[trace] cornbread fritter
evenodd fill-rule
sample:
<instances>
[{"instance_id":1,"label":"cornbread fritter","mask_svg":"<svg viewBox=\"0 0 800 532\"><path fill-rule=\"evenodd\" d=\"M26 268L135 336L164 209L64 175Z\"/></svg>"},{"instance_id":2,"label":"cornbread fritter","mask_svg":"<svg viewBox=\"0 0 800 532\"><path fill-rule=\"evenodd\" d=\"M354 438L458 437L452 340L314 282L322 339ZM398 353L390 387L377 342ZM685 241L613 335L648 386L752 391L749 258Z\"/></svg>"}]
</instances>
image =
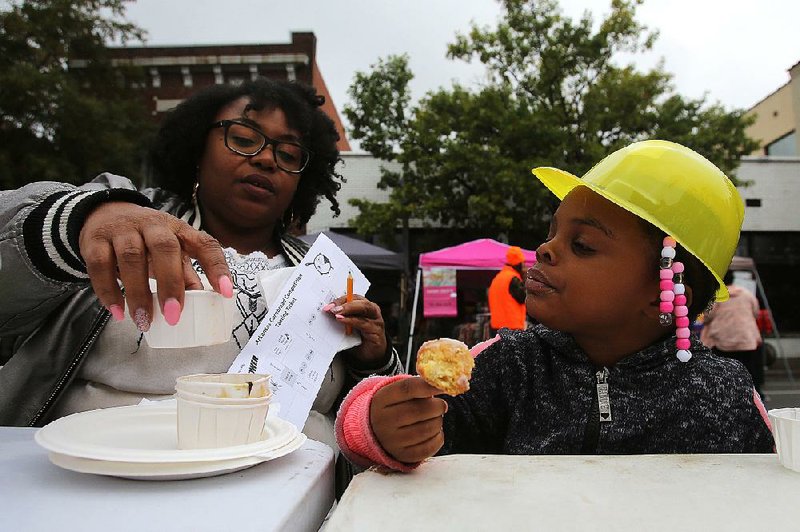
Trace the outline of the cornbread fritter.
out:
<instances>
[{"instance_id":1,"label":"cornbread fritter","mask_svg":"<svg viewBox=\"0 0 800 532\"><path fill-rule=\"evenodd\" d=\"M466 392L469 388L469 382L474 364L474 360L467 346L459 341L447 338L441 338L423 343L418 352L416 368L419 374L425 381L448 394L453 396Z\"/></svg>"}]
</instances>

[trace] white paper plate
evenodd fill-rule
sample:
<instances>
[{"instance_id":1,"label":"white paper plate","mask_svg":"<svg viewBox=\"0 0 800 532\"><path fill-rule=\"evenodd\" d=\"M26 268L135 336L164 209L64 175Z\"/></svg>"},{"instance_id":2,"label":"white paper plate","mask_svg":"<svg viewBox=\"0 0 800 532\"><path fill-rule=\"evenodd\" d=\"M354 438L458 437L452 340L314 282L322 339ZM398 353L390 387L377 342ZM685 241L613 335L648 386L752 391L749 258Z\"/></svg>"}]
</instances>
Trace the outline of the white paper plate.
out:
<instances>
[{"instance_id":1,"label":"white paper plate","mask_svg":"<svg viewBox=\"0 0 800 532\"><path fill-rule=\"evenodd\" d=\"M272 451L254 456L248 456L219 461L158 463L106 461L82 458L51 452L49 456L51 462L59 467L77 472L118 477L139 480L180 480L207 477L225 474L248 468L263 462L289 454L303 445L307 438L304 434L298 433L295 438L285 445Z\"/></svg>"},{"instance_id":2,"label":"white paper plate","mask_svg":"<svg viewBox=\"0 0 800 532\"><path fill-rule=\"evenodd\" d=\"M129 406L96 410L70 415L52 422L35 433L35 441L49 451L62 455L98 461L161 464L216 462L262 456L270 456L271 452L285 446L298 437L300 433L294 425L272 415L266 420L264 440L244 445L207 449L177 449L177 415L174 403L167 406Z\"/></svg>"}]
</instances>

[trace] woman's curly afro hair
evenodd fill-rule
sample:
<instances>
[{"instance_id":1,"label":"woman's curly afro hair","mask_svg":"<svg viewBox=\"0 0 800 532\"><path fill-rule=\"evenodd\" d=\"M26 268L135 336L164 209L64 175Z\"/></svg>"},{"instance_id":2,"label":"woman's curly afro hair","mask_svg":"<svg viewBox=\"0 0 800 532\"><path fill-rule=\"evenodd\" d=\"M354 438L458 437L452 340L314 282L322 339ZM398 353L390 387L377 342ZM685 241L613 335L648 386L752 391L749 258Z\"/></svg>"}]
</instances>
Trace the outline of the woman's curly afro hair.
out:
<instances>
[{"instance_id":1,"label":"woman's curly afro hair","mask_svg":"<svg viewBox=\"0 0 800 532\"><path fill-rule=\"evenodd\" d=\"M336 143L340 139L333 122L320 108L324 100L312 87L300 83L260 78L237 85L215 85L196 92L168 114L160 127L148 157L149 172L155 186L171 191L188 203L191 199L199 162L204 150L209 129L221 108L242 97L250 98L249 109L257 110L279 108L285 113L289 127L300 132L302 144L314 154L301 175L297 189L289 208L283 217L285 224L305 224L313 215L322 196L331 201L331 210L337 215L341 212L335 196L344 180L336 171L335 166L340 160Z\"/></svg>"}]
</instances>

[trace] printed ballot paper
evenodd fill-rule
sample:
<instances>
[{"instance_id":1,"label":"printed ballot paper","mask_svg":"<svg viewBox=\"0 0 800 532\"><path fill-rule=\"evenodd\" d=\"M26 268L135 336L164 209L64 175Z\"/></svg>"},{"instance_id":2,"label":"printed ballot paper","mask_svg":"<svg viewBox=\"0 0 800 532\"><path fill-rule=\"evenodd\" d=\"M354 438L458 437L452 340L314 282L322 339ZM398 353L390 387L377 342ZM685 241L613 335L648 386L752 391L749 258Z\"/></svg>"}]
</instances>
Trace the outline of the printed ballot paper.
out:
<instances>
[{"instance_id":1,"label":"printed ballot paper","mask_svg":"<svg viewBox=\"0 0 800 532\"><path fill-rule=\"evenodd\" d=\"M302 429L334 355L340 350L357 344L358 332L345 338L345 327L320 309L336 298L345 295L348 273L352 274L354 293L365 295L370 283L350 259L325 235L321 234L300 263L289 275L285 272L274 278L264 277L262 289L267 300L268 310L261 323L229 369L229 373L266 373L272 375L273 402L280 404L279 417Z\"/></svg>"}]
</instances>

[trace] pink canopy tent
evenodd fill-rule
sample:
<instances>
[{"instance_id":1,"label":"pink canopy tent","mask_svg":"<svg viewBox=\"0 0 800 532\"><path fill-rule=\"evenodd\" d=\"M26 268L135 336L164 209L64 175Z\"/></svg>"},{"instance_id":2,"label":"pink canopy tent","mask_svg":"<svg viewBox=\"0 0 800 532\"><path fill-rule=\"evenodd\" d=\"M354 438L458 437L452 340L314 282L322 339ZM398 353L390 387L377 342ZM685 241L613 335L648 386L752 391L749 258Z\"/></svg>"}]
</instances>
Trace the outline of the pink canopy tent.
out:
<instances>
[{"instance_id":1,"label":"pink canopy tent","mask_svg":"<svg viewBox=\"0 0 800 532\"><path fill-rule=\"evenodd\" d=\"M452 281L445 281L440 284L429 282L434 276L430 274L440 268L445 270L501 270L506 263L506 252L510 246L492 239L480 239L426 253L420 254L416 280L415 293L412 310L411 326L408 338L406 368L409 366L416 321L417 308L422 280L424 272L426 280L425 295L426 305L434 299L455 312L455 304L456 288L454 276L449 277ZM536 252L523 249L525 264L529 266L536 262ZM438 314L428 312L427 307L425 316L453 316L447 312Z\"/></svg>"},{"instance_id":2,"label":"pink canopy tent","mask_svg":"<svg viewBox=\"0 0 800 532\"><path fill-rule=\"evenodd\" d=\"M491 239L480 239L439 250L421 254L419 258L419 268L426 268L441 267L459 269L481 269L500 270L505 265L507 249L511 246ZM522 249L526 264L532 264L536 262L536 252Z\"/></svg>"}]
</instances>

